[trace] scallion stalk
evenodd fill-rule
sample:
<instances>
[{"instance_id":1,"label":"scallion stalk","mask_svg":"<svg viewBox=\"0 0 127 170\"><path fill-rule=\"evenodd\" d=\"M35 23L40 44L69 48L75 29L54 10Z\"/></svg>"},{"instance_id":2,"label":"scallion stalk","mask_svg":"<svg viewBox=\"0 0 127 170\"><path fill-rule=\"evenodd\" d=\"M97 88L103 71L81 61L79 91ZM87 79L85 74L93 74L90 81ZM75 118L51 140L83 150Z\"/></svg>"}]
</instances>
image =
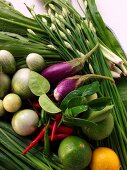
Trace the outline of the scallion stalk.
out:
<instances>
[{"instance_id":1,"label":"scallion stalk","mask_svg":"<svg viewBox=\"0 0 127 170\"><path fill-rule=\"evenodd\" d=\"M21 137L15 133L12 129L10 125L4 122L1 122L0 127L0 143L4 146L6 150L10 151L10 154L14 153L13 154L15 161L16 161L15 157L20 161L25 163L27 165L25 166L31 167L31 169L39 168L42 169L46 170L50 169L50 170L54 168L54 169L59 170L61 169L61 165L60 164L56 164L52 162L52 157L51 155L51 160L45 156L44 156L43 152L39 151L39 147L38 149L34 148L28 153L25 156L21 154L23 150L26 146L28 142L27 139ZM27 169L27 168L28 167L24 168Z\"/></svg>"},{"instance_id":2,"label":"scallion stalk","mask_svg":"<svg viewBox=\"0 0 127 170\"><path fill-rule=\"evenodd\" d=\"M56 29L55 34L48 29L48 25L44 25L44 24L40 22L41 27L47 30L47 31L51 37L56 42L55 47L58 51L58 46L61 51L62 56L64 60L72 60L70 59L77 57L73 55L72 54L73 53L68 53L71 55L64 57L65 53L65 49L61 48L61 45L64 46L64 39L63 42L60 38L62 34L58 30L63 31L64 35L65 38L66 35L66 40L70 45L71 49L76 55L77 51L79 51L83 53L89 48L91 48L91 46L94 46L96 41L101 40L110 50L114 52L121 57L125 64L127 62L126 61L124 53L120 47L120 45L117 41L113 35L107 28L104 23L102 19L99 19L100 15L96 7L95 1L93 0L87 0L87 11L86 16L88 20L92 23L95 28L95 30L91 30L81 18L72 8L67 2L68 1L57 2L59 1L55 0L49 2L57 5L56 9L55 13L59 13L59 9L61 11L62 7L64 7L68 10L71 11L65 19L64 21L60 20L61 24L61 27L56 21ZM112 98L112 104L114 104L113 114L115 121L115 129L110 137L110 140L108 140L108 146L112 146L117 152L119 155L122 164L120 168L125 169L126 166L127 168L127 150L126 146L127 135L126 137L127 131L126 123L127 117L126 110L123 104L121 99L117 88L115 84L113 84L110 82L105 81L101 83L101 91L104 95ZM89 59L90 63L91 64L95 74L100 74L112 77L111 73L108 66L105 58L100 50L97 50L96 55L95 53L90 61ZM69 30L70 30L71 34L67 35L67 31L62 29L64 23ZM101 141L101 145L105 146L104 145L104 141ZM117 43L117 48L113 46L115 45L113 43L114 41L116 45ZM57 47L58 40L60 45L58 45ZM52 7L50 11L54 10ZM80 30L78 26L78 25L80 24ZM86 72L85 68L83 72ZM120 155L122 151L123 155ZM57 34L56 38L54 35ZM85 46L82 46L82 42L83 44ZM94 31L96 30L97 34ZM59 8L58 12L57 8ZM80 37L82 34L82 38ZM114 40L112 43L112 39ZM80 46L79 48L79 44L81 44ZM71 35L72 33L73 37ZM77 43L74 42L77 41ZM51 11L50 14L51 16ZM116 143L114 142L117 141Z\"/></svg>"}]
</instances>

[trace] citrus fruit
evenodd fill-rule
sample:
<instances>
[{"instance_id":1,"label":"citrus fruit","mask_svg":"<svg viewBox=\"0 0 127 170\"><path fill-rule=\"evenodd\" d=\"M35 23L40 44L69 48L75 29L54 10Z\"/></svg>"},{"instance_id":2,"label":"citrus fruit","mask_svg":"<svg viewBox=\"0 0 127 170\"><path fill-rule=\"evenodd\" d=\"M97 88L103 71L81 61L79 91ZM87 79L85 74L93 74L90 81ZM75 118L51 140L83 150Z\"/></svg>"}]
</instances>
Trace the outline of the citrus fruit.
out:
<instances>
[{"instance_id":1,"label":"citrus fruit","mask_svg":"<svg viewBox=\"0 0 127 170\"><path fill-rule=\"evenodd\" d=\"M79 137L75 136L71 136L66 138L60 143L60 145L58 149L58 155L64 168L62 169L67 170L82 170L86 167L87 167L90 162L92 153L90 146L85 140Z\"/></svg>"},{"instance_id":2,"label":"citrus fruit","mask_svg":"<svg viewBox=\"0 0 127 170\"><path fill-rule=\"evenodd\" d=\"M91 170L119 170L120 168L120 163L119 159L117 155L114 151L114 150L111 149L106 147L100 147L96 148L93 152L92 156L91 165L90 163Z\"/></svg>"},{"instance_id":3,"label":"citrus fruit","mask_svg":"<svg viewBox=\"0 0 127 170\"><path fill-rule=\"evenodd\" d=\"M114 120L112 114L110 114L102 121L97 123L97 126L92 126L90 127L86 126L82 127L82 129L83 133L91 139L96 140L101 140L109 136L111 133L113 129L114 125Z\"/></svg>"}]
</instances>

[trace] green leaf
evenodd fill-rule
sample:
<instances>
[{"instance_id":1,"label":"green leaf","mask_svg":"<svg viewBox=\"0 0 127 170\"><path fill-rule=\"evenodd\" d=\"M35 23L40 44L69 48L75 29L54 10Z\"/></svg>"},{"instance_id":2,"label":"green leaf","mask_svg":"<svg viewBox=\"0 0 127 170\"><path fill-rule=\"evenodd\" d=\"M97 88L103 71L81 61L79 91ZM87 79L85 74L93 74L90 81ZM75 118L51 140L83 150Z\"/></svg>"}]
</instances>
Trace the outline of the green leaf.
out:
<instances>
[{"instance_id":1,"label":"green leaf","mask_svg":"<svg viewBox=\"0 0 127 170\"><path fill-rule=\"evenodd\" d=\"M86 98L85 98L81 96L76 96L78 97L74 97L68 101L67 107L70 108L78 106L85 104L86 104L87 101Z\"/></svg>"},{"instance_id":2,"label":"green leaf","mask_svg":"<svg viewBox=\"0 0 127 170\"><path fill-rule=\"evenodd\" d=\"M99 83L100 82L96 81L90 84L86 85L85 85L79 88L78 89L71 92L65 97L61 103L60 109L61 108L64 112L68 106L69 101L73 98L75 97L82 96L84 97L87 96L91 95L97 92L99 88Z\"/></svg>"},{"instance_id":3,"label":"green leaf","mask_svg":"<svg viewBox=\"0 0 127 170\"><path fill-rule=\"evenodd\" d=\"M108 115L111 114L113 107L113 105L108 105L110 106L106 106L104 109L97 111L92 111L89 115L87 119L88 120L95 122L99 122L102 121L107 118Z\"/></svg>"},{"instance_id":4,"label":"green leaf","mask_svg":"<svg viewBox=\"0 0 127 170\"><path fill-rule=\"evenodd\" d=\"M39 103L42 108L43 109L47 112L52 113L58 113L62 111L50 100L50 99L46 94L42 94L39 98Z\"/></svg>"},{"instance_id":5,"label":"green leaf","mask_svg":"<svg viewBox=\"0 0 127 170\"><path fill-rule=\"evenodd\" d=\"M97 92L98 91L100 86L98 81L96 81L90 84L85 86L81 86L78 90L82 92L82 96L89 96Z\"/></svg>"},{"instance_id":6,"label":"green leaf","mask_svg":"<svg viewBox=\"0 0 127 170\"><path fill-rule=\"evenodd\" d=\"M38 73L37 73L33 71L31 71L30 74L29 83L29 87L33 94L35 94L37 96L41 96L43 94L47 93L50 89L50 85L48 81L48 80Z\"/></svg>"},{"instance_id":7,"label":"green leaf","mask_svg":"<svg viewBox=\"0 0 127 170\"><path fill-rule=\"evenodd\" d=\"M78 94L78 90L75 90L71 92L62 100L60 108L64 111L65 111L68 106L69 101L73 98L77 96L78 97L79 96L80 98L79 92Z\"/></svg>"},{"instance_id":8,"label":"green leaf","mask_svg":"<svg viewBox=\"0 0 127 170\"><path fill-rule=\"evenodd\" d=\"M90 105L88 106L95 110L100 110L104 108L105 107L107 107L105 106L111 103L111 98L107 97L101 97L90 101L86 104Z\"/></svg>"},{"instance_id":9,"label":"green leaf","mask_svg":"<svg viewBox=\"0 0 127 170\"><path fill-rule=\"evenodd\" d=\"M94 128L92 127L96 128L97 126L97 124L91 121L85 119L77 118L72 118L64 117L63 120L64 123L71 126L84 127L85 126L91 128L91 127Z\"/></svg>"},{"instance_id":10,"label":"green leaf","mask_svg":"<svg viewBox=\"0 0 127 170\"><path fill-rule=\"evenodd\" d=\"M88 106L86 105L81 105L79 106L74 107L70 108L67 108L65 111L64 116L69 117L76 117L81 113L87 110L88 108Z\"/></svg>"}]
</instances>

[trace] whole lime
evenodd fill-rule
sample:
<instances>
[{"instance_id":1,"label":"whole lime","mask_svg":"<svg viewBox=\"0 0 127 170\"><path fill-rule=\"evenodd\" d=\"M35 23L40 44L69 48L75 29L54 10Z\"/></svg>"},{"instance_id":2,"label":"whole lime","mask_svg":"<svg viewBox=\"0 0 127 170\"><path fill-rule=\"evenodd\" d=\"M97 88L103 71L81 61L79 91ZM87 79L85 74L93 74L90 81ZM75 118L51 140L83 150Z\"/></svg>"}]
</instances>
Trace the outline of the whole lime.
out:
<instances>
[{"instance_id":1,"label":"whole lime","mask_svg":"<svg viewBox=\"0 0 127 170\"><path fill-rule=\"evenodd\" d=\"M97 123L97 125L89 127L87 126L82 127L82 130L85 135L91 139L96 140L101 140L109 136L111 133L113 129L114 125L114 119L112 115L113 114L109 114L104 120Z\"/></svg>"},{"instance_id":2,"label":"whole lime","mask_svg":"<svg viewBox=\"0 0 127 170\"><path fill-rule=\"evenodd\" d=\"M75 136L71 136L66 138L60 143L60 145L58 149L58 155L62 164L63 164L63 169L66 170L82 170L89 165L91 158L92 154L90 146L85 140L79 137Z\"/></svg>"}]
</instances>

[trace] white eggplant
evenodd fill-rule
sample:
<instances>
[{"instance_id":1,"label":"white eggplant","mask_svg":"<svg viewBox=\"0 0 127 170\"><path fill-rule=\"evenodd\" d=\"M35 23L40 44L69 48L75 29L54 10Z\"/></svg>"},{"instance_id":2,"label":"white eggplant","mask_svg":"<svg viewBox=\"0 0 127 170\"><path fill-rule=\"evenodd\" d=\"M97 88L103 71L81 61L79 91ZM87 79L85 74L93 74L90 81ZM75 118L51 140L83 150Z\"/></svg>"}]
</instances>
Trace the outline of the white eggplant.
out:
<instances>
[{"instance_id":1,"label":"white eggplant","mask_svg":"<svg viewBox=\"0 0 127 170\"><path fill-rule=\"evenodd\" d=\"M26 58L26 62L28 67L33 71L39 72L43 70L45 67L45 62L42 56L36 53L30 53Z\"/></svg>"},{"instance_id":2,"label":"white eggplant","mask_svg":"<svg viewBox=\"0 0 127 170\"><path fill-rule=\"evenodd\" d=\"M7 75L2 72L0 72L0 99L3 99L4 97L8 92L10 88L11 81L8 75Z\"/></svg>"},{"instance_id":3,"label":"white eggplant","mask_svg":"<svg viewBox=\"0 0 127 170\"><path fill-rule=\"evenodd\" d=\"M33 95L29 87L29 83L30 69L26 68L21 68L23 69L18 70L14 75L12 79L12 88L13 92L17 94L22 98L27 98L33 96Z\"/></svg>"},{"instance_id":4,"label":"white eggplant","mask_svg":"<svg viewBox=\"0 0 127 170\"><path fill-rule=\"evenodd\" d=\"M23 109L25 110L21 110L14 114L14 115L11 122L12 126L12 127L16 133L22 136L26 136L31 134L36 130L39 119L39 118L36 112L32 110L28 109Z\"/></svg>"},{"instance_id":5,"label":"white eggplant","mask_svg":"<svg viewBox=\"0 0 127 170\"><path fill-rule=\"evenodd\" d=\"M16 64L14 56L8 51L4 50L0 50L0 64L2 67L2 71L7 74L13 74L15 72L16 68Z\"/></svg>"}]
</instances>

